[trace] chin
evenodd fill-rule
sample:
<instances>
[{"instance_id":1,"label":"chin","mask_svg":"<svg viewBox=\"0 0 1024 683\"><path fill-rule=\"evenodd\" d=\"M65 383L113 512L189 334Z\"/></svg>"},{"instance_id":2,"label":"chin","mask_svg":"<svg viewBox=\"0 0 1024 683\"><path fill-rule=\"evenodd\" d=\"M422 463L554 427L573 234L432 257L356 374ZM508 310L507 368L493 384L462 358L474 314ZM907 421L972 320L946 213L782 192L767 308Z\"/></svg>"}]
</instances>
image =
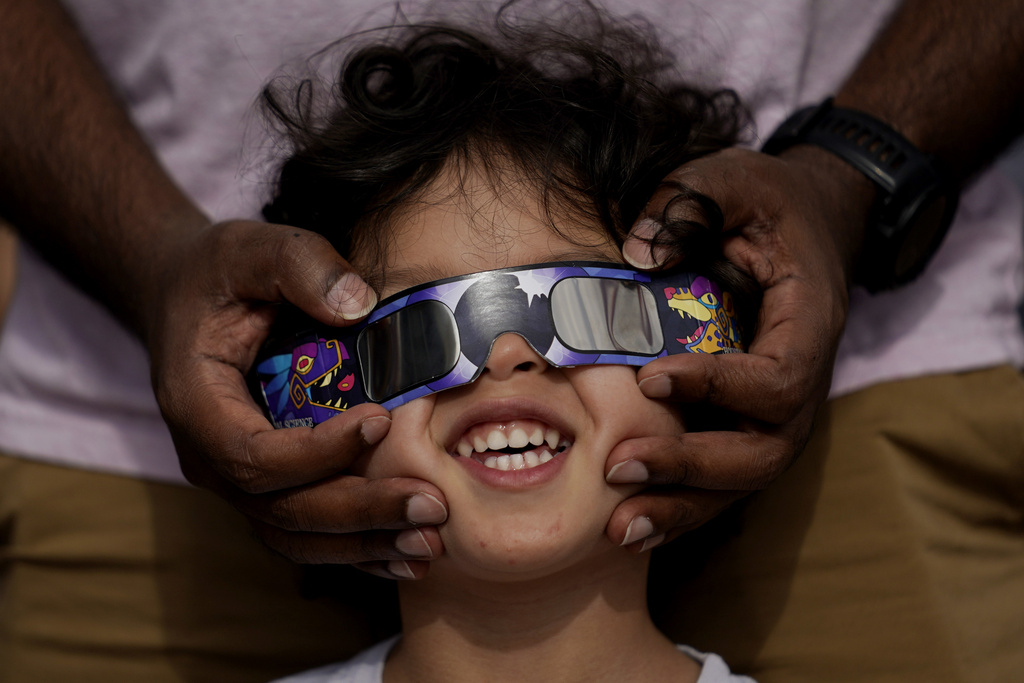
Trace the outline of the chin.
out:
<instances>
[{"instance_id":1,"label":"chin","mask_svg":"<svg viewBox=\"0 0 1024 683\"><path fill-rule=\"evenodd\" d=\"M566 527L569 522L559 516L526 521L510 516L500 520L482 523L476 520L451 519L440 532L446 548L444 556L435 562L437 568L482 580L506 582L525 581L550 575L563 571L578 563L590 563L599 554L618 550L605 536L605 526L594 524L584 528L579 525L570 533Z\"/></svg>"}]
</instances>

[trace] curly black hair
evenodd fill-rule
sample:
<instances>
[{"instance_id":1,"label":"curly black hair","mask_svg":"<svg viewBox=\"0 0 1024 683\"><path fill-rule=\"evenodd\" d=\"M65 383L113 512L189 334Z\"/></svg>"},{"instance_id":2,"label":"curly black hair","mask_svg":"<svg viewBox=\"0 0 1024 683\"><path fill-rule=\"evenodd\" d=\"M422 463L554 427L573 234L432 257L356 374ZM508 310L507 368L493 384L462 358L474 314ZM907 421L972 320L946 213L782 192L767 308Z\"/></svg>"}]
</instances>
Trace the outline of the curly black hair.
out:
<instances>
[{"instance_id":1,"label":"curly black hair","mask_svg":"<svg viewBox=\"0 0 1024 683\"><path fill-rule=\"evenodd\" d=\"M552 217L571 215L601 228L619 245L655 190L663 186L665 175L683 164L736 143L750 119L731 90L704 91L680 80L672 57L652 39L642 22L612 19L589 3L581 4L571 27L521 19L521 2L512 1L501 7L487 31L434 23L391 27L349 55L324 99L315 79L273 82L262 91L263 110L288 140L291 153L277 171L273 199L263 208L266 219L322 233L347 258L355 247L371 264L380 262L389 216L425 191L451 162L470 162L498 172L511 165L522 179L535 185L552 230L559 230ZM735 293L745 331L751 331L759 296L752 280L725 260L721 252L722 213L711 199L680 184L671 185L677 195L660 218L666 230L656 239L689 269L715 279Z\"/></svg>"}]
</instances>

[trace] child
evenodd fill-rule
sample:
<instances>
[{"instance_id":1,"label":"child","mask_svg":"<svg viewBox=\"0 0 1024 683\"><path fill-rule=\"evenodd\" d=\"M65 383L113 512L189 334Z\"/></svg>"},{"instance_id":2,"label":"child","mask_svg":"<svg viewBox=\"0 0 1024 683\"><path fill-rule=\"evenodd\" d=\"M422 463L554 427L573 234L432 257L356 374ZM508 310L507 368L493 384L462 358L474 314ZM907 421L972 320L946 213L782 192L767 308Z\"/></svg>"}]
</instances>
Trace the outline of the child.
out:
<instances>
[{"instance_id":1,"label":"child","mask_svg":"<svg viewBox=\"0 0 1024 683\"><path fill-rule=\"evenodd\" d=\"M738 350L738 328L748 335L757 297L717 252L717 208L683 187L660 186L662 177L687 161L734 143L743 118L730 94L704 94L671 80L663 54L633 30L588 12L576 36L498 19L496 35L487 40L451 27L408 27L397 42L364 47L346 62L335 91L339 99L318 117L309 81L286 97L270 87L264 101L290 134L295 151L282 166L267 219L317 231L330 240L385 298L363 332L317 330L311 337L283 335L257 366L271 414L281 426L319 421L366 397L393 409L390 433L354 472L372 478L407 476L431 481L444 492L451 514L439 530L446 550L424 579L399 584L403 633L344 663L293 677L294 681L739 681L719 658L671 643L652 623L645 601L648 554L612 546L603 532L614 507L638 487L607 485L603 463L617 442L642 435L673 435L685 426L677 409L642 397L631 366L665 352ZM669 236L655 247L674 249L690 273L683 286L652 288L660 306L649 304L633 281L646 279L619 266L621 240L655 190L677 193L661 219ZM566 347L608 351L613 355L558 357ZM679 321L693 323L680 337L670 332ZM390 571L412 577L409 567L398 561Z\"/></svg>"}]
</instances>

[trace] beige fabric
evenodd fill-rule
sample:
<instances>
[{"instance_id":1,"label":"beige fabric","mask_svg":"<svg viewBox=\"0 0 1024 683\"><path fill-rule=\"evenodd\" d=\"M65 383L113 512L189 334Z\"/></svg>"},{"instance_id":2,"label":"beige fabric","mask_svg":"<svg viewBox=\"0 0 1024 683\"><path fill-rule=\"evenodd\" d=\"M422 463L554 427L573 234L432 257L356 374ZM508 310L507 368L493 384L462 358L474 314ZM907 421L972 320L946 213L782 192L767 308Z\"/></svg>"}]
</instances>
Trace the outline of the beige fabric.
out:
<instances>
[{"instance_id":1,"label":"beige fabric","mask_svg":"<svg viewBox=\"0 0 1024 683\"><path fill-rule=\"evenodd\" d=\"M753 674L763 683L813 681L876 683L1000 682L1024 678L1024 380L1011 368L917 379L878 386L832 402L825 408L805 455L771 488L699 532L657 552L652 579L654 613L673 639L721 654L736 672ZM346 568L295 568L257 545L239 515L206 492L45 465L0 455L0 683L71 681L258 681L343 658L385 636L394 626L389 585Z\"/></svg>"},{"instance_id":2,"label":"beige fabric","mask_svg":"<svg viewBox=\"0 0 1024 683\"><path fill-rule=\"evenodd\" d=\"M922 378L880 385L831 402L824 408L809 446L798 462L774 485L692 537L659 552L652 604L671 638L720 653L735 671L754 675L761 683L811 681L893 683L968 681L979 683L1024 680L1024 380L1015 369L1003 367L985 371Z\"/></svg>"},{"instance_id":3,"label":"beige fabric","mask_svg":"<svg viewBox=\"0 0 1024 683\"><path fill-rule=\"evenodd\" d=\"M299 568L275 556L251 539L248 526L237 512L205 492L173 485L155 484L0 456L0 683L101 682L256 682L343 658L395 631L396 625L370 615L391 614L394 605L389 583L347 568ZM343 606L337 595L345 595L350 607Z\"/></svg>"}]
</instances>

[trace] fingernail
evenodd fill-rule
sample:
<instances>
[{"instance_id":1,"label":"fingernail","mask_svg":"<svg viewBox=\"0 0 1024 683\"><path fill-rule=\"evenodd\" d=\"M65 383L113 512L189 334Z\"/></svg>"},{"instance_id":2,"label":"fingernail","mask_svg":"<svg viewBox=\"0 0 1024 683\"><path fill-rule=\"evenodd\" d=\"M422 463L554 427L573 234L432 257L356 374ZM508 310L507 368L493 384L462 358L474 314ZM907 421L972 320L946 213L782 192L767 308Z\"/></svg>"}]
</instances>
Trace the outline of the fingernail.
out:
<instances>
[{"instance_id":1,"label":"fingernail","mask_svg":"<svg viewBox=\"0 0 1024 683\"><path fill-rule=\"evenodd\" d=\"M443 523L447 518L447 511L444 505L432 495L424 493L418 493L408 500L407 509L407 520L411 523L417 525L429 525Z\"/></svg>"},{"instance_id":2,"label":"fingernail","mask_svg":"<svg viewBox=\"0 0 1024 683\"><path fill-rule=\"evenodd\" d=\"M606 481L611 484L620 484L643 483L647 481L649 477L648 469L640 462L636 460L627 460L616 465L611 469L606 477Z\"/></svg>"},{"instance_id":3,"label":"fingernail","mask_svg":"<svg viewBox=\"0 0 1024 683\"><path fill-rule=\"evenodd\" d=\"M638 384L641 391L646 397L654 399L667 398L671 395L672 385L671 381L667 375L661 374L642 379Z\"/></svg>"},{"instance_id":4,"label":"fingernail","mask_svg":"<svg viewBox=\"0 0 1024 683\"><path fill-rule=\"evenodd\" d=\"M396 538L395 545L398 550L404 554L421 559L433 559L433 553L425 537L421 531L417 529L409 529L399 533Z\"/></svg>"},{"instance_id":5,"label":"fingernail","mask_svg":"<svg viewBox=\"0 0 1024 683\"><path fill-rule=\"evenodd\" d=\"M361 318L370 312L377 303L377 295L356 273L346 273L337 280L327 296L328 302L339 316L346 321Z\"/></svg>"},{"instance_id":6,"label":"fingernail","mask_svg":"<svg viewBox=\"0 0 1024 683\"><path fill-rule=\"evenodd\" d=\"M621 546L627 546L642 539L649 537L653 534L654 528L649 518L644 516L637 516L632 520L627 528L626 534Z\"/></svg>"},{"instance_id":7,"label":"fingernail","mask_svg":"<svg viewBox=\"0 0 1024 683\"><path fill-rule=\"evenodd\" d=\"M646 539L642 545L640 552L645 552L650 549L654 548L661 544L665 539L665 534L658 534L660 535L653 536Z\"/></svg>"},{"instance_id":8,"label":"fingernail","mask_svg":"<svg viewBox=\"0 0 1024 683\"><path fill-rule=\"evenodd\" d=\"M384 438L390 429L391 423L390 418L383 416L369 417L360 424L360 435L366 445L371 446L377 443Z\"/></svg>"},{"instance_id":9,"label":"fingernail","mask_svg":"<svg viewBox=\"0 0 1024 683\"><path fill-rule=\"evenodd\" d=\"M405 561L397 560L389 561L387 567L389 572L399 578L408 579L415 579L415 575Z\"/></svg>"},{"instance_id":10,"label":"fingernail","mask_svg":"<svg viewBox=\"0 0 1024 683\"><path fill-rule=\"evenodd\" d=\"M651 241L660 231L663 226L652 218L643 218L635 224L629 236L624 243L622 248L623 256L628 263L639 269L647 269L656 267L666 261L668 254L667 248L661 246L653 246Z\"/></svg>"}]
</instances>

